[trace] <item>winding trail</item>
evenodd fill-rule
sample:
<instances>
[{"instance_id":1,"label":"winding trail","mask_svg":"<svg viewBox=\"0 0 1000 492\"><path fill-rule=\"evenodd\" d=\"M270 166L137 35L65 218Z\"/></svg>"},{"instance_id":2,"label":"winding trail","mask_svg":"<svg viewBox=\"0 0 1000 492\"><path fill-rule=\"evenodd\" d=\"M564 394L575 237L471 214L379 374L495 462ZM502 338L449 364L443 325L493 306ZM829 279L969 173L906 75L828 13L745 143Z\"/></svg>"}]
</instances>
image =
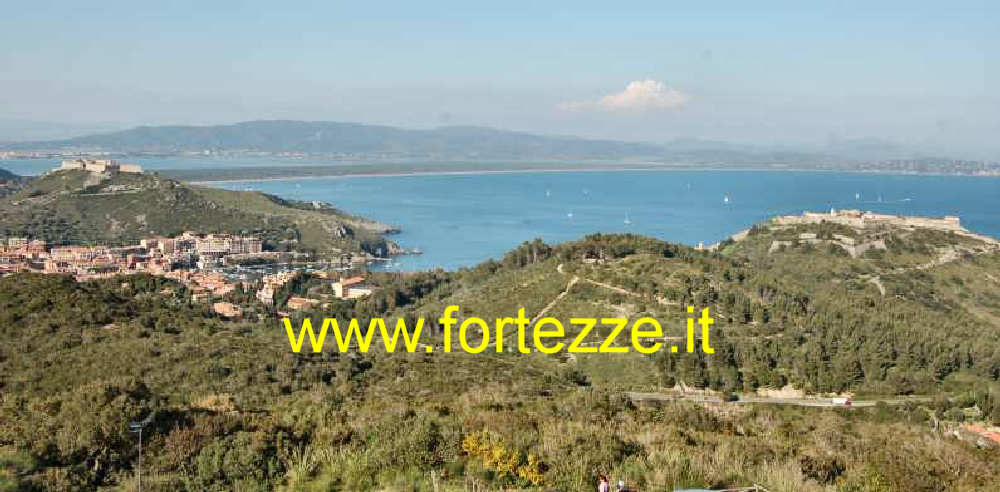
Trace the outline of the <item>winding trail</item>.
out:
<instances>
[{"instance_id":1,"label":"winding trail","mask_svg":"<svg viewBox=\"0 0 1000 492\"><path fill-rule=\"evenodd\" d=\"M881 281L880 276L875 276L867 280L876 286L880 292L881 296L884 297L886 293L886 290L884 286Z\"/></svg>"},{"instance_id":2,"label":"winding trail","mask_svg":"<svg viewBox=\"0 0 1000 492\"><path fill-rule=\"evenodd\" d=\"M881 280L881 275L895 275L904 274L908 272L926 270L960 260L963 252L975 255L989 254L1000 250L998 243L986 243L985 247L981 249L975 248L975 249L964 247L949 246L942 251L939 257L922 264L910 267L903 267L895 268L889 271L878 274L864 274L857 277L876 286L883 297L886 295L886 290L884 285ZM987 273L986 276L992 280L998 281Z\"/></svg>"},{"instance_id":3,"label":"winding trail","mask_svg":"<svg viewBox=\"0 0 1000 492\"><path fill-rule=\"evenodd\" d=\"M735 401L726 401L720 396L698 394L694 395L659 393L627 392L628 398L634 402L661 402L684 401L708 403L731 403L740 404L753 403L787 405L803 407L847 407L842 403L835 403L829 398L787 398L742 395ZM905 397L874 400L852 400L849 408L862 407L873 407L880 403L887 405L904 405L911 402L916 403L933 401L931 397Z\"/></svg>"},{"instance_id":4,"label":"winding trail","mask_svg":"<svg viewBox=\"0 0 1000 492\"><path fill-rule=\"evenodd\" d=\"M569 293L571 289L581 278L575 275L568 283L565 289L549 302L531 321L532 325L547 314L557 303Z\"/></svg>"}]
</instances>

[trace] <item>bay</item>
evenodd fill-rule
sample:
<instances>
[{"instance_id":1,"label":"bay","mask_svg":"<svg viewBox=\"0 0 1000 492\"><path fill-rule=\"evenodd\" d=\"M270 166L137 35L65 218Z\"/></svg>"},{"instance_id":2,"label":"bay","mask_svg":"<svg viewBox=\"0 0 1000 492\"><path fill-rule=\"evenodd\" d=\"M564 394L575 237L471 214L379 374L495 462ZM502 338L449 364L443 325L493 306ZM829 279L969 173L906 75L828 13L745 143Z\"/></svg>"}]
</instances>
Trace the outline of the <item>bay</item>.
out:
<instances>
[{"instance_id":1,"label":"bay","mask_svg":"<svg viewBox=\"0 0 1000 492\"><path fill-rule=\"evenodd\" d=\"M590 171L447 175L361 176L219 183L214 185L229 189L254 189L291 199L328 201L343 210L399 226L403 232L391 237L407 249L419 248L424 254L397 258L389 268L402 270L449 269L471 266L490 258L496 259L522 242L540 238L551 243L577 239L592 233L636 233L691 245L710 244L776 215L849 208L894 214L935 216L958 215L967 228L996 237L1000 235L1000 177L894 175L828 172L770 171L709 171Z\"/></svg>"}]
</instances>

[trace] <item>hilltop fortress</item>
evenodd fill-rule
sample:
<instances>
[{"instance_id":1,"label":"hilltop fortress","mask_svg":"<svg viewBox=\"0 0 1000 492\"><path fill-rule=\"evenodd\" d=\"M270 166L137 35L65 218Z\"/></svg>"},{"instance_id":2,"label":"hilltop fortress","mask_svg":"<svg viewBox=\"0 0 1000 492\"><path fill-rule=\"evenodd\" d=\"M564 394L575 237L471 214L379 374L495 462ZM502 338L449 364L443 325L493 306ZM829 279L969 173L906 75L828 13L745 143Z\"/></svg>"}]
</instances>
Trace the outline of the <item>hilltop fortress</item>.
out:
<instances>
[{"instance_id":1,"label":"hilltop fortress","mask_svg":"<svg viewBox=\"0 0 1000 492\"><path fill-rule=\"evenodd\" d=\"M83 170L96 173L107 173L111 174L124 173L129 173L142 174L141 165L127 164L112 160L102 160L76 159L74 160L66 160L62 161L60 167L56 170Z\"/></svg>"},{"instance_id":2,"label":"hilltop fortress","mask_svg":"<svg viewBox=\"0 0 1000 492\"><path fill-rule=\"evenodd\" d=\"M959 216L947 216L939 218L927 217L914 217L880 214L869 211L831 209L829 213L815 212L805 212L800 216L781 216L773 219L774 223L781 225L817 224L824 222L839 224L859 229L866 229L885 225L906 228L922 228L961 233L970 233L967 229L961 226Z\"/></svg>"},{"instance_id":3,"label":"hilltop fortress","mask_svg":"<svg viewBox=\"0 0 1000 492\"><path fill-rule=\"evenodd\" d=\"M776 230L800 225L830 223L850 227L861 233L859 237L851 237L841 234L832 234L831 239L824 239L812 232L802 232L793 240L774 240L768 252L773 252L798 244L832 244L840 247L853 257L857 257L872 249L886 249L885 234L887 229L905 230L926 229L947 232L981 241L988 247L1000 246L1000 241L991 237L971 232L962 226L958 216L947 216L938 218L881 214L869 211L831 209L829 213L813 212L805 212L799 216L781 216L773 218L770 223Z\"/></svg>"}]
</instances>

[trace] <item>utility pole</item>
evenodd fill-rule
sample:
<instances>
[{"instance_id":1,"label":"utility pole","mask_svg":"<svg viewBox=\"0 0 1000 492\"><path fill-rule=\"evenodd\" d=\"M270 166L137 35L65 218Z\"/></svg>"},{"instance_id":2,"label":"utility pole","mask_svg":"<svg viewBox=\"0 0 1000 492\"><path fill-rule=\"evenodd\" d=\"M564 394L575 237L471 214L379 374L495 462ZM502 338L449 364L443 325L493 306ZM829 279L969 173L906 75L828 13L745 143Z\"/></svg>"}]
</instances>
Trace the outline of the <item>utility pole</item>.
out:
<instances>
[{"instance_id":1,"label":"utility pole","mask_svg":"<svg viewBox=\"0 0 1000 492\"><path fill-rule=\"evenodd\" d=\"M151 412L146 418L141 421L131 422L129 424L130 431L134 433L138 433L139 452L139 456L137 470L137 491L141 491L141 468L143 460L142 451L142 429L151 422L155 412Z\"/></svg>"}]
</instances>

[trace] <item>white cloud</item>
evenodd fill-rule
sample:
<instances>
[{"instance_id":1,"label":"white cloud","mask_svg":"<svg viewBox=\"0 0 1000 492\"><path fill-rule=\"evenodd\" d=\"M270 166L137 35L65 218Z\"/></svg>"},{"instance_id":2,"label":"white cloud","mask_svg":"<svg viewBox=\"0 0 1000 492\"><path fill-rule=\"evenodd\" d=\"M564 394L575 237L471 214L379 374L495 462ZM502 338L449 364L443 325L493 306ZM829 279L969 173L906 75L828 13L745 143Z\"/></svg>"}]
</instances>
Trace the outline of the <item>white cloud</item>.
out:
<instances>
[{"instance_id":1,"label":"white cloud","mask_svg":"<svg viewBox=\"0 0 1000 492\"><path fill-rule=\"evenodd\" d=\"M585 101L564 103L560 107L567 110L586 109L598 109L610 111L635 111L677 109L681 107L690 100L690 96L661 82L647 79L630 82L623 91L606 95L596 101Z\"/></svg>"}]
</instances>

